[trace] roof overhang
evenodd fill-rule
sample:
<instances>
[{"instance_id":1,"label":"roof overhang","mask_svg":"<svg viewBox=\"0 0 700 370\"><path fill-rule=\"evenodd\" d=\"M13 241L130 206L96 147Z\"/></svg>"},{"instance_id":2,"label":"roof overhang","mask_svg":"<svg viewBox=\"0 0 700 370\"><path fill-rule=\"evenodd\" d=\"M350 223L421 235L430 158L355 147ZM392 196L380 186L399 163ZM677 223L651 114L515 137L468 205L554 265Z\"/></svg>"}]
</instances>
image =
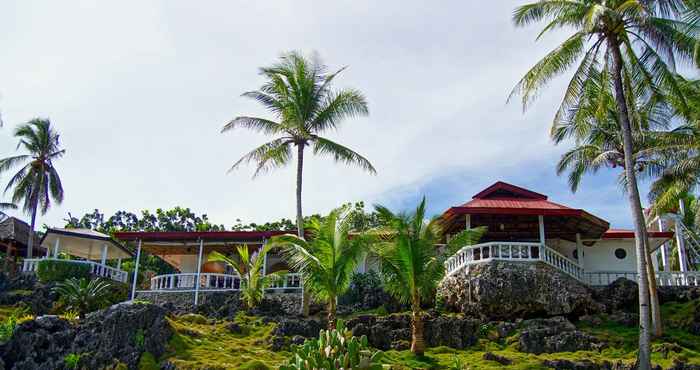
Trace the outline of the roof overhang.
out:
<instances>
[{"instance_id":1,"label":"roof overhang","mask_svg":"<svg viewBox=\"0 0 700 370\"><path fill-rule=\"evenodd\" d=\"M193 232L177 232L118 232L114 234L117 239L127 242L140 242L142 249L154 254L162 256L171 255L189 255L198 253L198 246L201 243L207 252L215 251L226 252L233 250L237 245L248 244L252 247L263 243L268 239L279 235L290 234L293 232L281 231L215 231Z\"/></svg>"},{"instance_id":2,"label":"roof overhang","mask_svg":"<svg viewBox=\"0 0 700 370\"><path fill-rule=\"evenodd\" d=\"M58 241L60 252L74 256L90 260L99 260L102 256L102 250L106 245L106 259L130 258L133 255L127 249L107 235L92 230L84 229L73 229L49 228L43 236L40 242L41 246L48 250L52 250Z\"/></svg>"}]
</instances>

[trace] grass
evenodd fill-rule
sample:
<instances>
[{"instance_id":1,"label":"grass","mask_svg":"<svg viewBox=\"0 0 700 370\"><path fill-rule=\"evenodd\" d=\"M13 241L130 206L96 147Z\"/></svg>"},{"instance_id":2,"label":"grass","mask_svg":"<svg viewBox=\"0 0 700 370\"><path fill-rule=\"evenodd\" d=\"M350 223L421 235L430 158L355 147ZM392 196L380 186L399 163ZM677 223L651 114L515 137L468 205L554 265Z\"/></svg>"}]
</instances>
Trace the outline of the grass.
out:
<instances>
[{"instance_id":1,"label":"grass","mask_svg":"<svg viewBox=\"0 0 700 370\"><path fill-rule=\"evenodd\" d=\"M165 357L179 369L256 369L275 368L284 362L289 357L289 353L282 351L274 352L269 349L268 341L275 326L273 323L264 324L260 318L241 315L237 316L235 321L242 329L240 334L234 334L227 327L230 322L223 321L213 322L205 318L187 314L186 317L176 318L170 321L175 333L169 343L169 352Z\"/></svg>"}]
</instances>

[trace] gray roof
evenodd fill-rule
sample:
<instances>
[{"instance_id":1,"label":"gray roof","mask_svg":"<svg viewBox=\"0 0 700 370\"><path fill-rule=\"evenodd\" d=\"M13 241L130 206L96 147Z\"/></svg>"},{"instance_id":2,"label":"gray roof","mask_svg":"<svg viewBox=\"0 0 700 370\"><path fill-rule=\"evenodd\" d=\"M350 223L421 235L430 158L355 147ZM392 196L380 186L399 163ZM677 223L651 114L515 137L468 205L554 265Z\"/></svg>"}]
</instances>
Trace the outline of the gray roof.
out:
<instances>
[{"instance_id":1,"label":"gray roof","mask_svg":"<svg viewBox=\"0 0 700 370\"><path fill-rule=\"evenodd\" d=\"M27 223L14 217L10 217L0 222L0 242L15 242L19 248L22 249L26 248L29 239L30 227ZM40 248L40 239L36 233L34 233L34 248Z\"/></svg>"}]
</instances>

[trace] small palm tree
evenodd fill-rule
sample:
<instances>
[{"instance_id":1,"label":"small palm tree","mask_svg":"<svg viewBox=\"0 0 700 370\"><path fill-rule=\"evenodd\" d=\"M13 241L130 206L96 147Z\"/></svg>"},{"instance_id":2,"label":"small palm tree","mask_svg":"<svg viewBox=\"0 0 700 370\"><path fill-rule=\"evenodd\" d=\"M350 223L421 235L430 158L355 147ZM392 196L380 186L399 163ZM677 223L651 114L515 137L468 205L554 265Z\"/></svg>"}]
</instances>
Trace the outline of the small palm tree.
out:
<instances>
[{"instance_id":1,"label":"small palm tree","mask_svg":"<svg viewBox=\"0 0 700 370\"><path fill-rule=\"evenodd\" d=\"M68 310L73 310L78 312L80 318L84 318L86 314L101 308L105 305L109 303L109 294L111 287L111 283L105 279L95 279L91 280L84 278L78 279L72 278L57 284L52 290L59 295L60 299Z\"/></svg>"},{"instance_id":2,"label":"small palm tree","mask_svg":"<svg viewBox=\"0 0 700 370\"><path fill-rule=\"evenodd\" d=\"M697 60L698 7L695 1L590 0L541 0L518 7L514 12L513 21L518 26L524 26L539 22L547 23L541 34L549 32L561 32L562 27L572 31L571 36L531 68L516 86L511 95L521 94L524 109L545 85L570 68L578 65L568 86L557 115L561 115L571 108L579 105L584 91L583 82L589 79L592 70L603 69L609 70L623 146L625 177L630 207L634 223L639 281L640 330L638 359L640 369L650 369L649 292L645 254L647 243L646 230L633 159L633 139L628 101L632 88L644 88L650 91L669 91L681 96L674 74L676 60Z\"/></svg>"},{"instance_id":3,"label":"small palm tree","mask_svg":"<svg viewBox=\"0 0 700 370\"><path fill-rule=\"evenodd\" d=\"M18 148L23 148L29 153L0 159L0 174L4 173L17 166L23 166L10 179L6 187L5 192L13 188L12 201L17 204L22 204L23 211L31 215L30 227L33 235L38 210L45 215L53 201L60 204L63 200L64 193L60 177L54 165L53 161L65 155L65 150L60 148L59 134L51 125L50 120L37 118L17 127L13 135L19 139ZM34 238L30 237L28 243L27 258L31 258Z\"/></svg>"},{"instance_id":4,"label":"small palm tree","mask_svg":"<svg viewBox=\"0 0 700 370\"><path fill-rule=\"evenodd\" d=\"M269 287L285 273L284 271L279 271L272 274L263 275L263 265L267 254L272 248L272 244L268 243L259 251L251 254L247 245L242 245L237 247L237 253L234 257L230 257L217 252L213 252L208 256L208 261L217 261L226 263L234 269L241 279L240 284L241 297L247 309L251 309L258 306L263 301L265 289Z\"/></svg>"},{"instance_id":5,"label":"small palm tree","mask_svg":"<svg viewBox=\"0 0 700 370\"><path fill-rule=\"evenodd\" d=\"M321 219L317 217L312 218L307 227L308 240L292 235L284 235L273 237L270 242L281 247L291 268L302 273L304 280L304 287L316 298L327 303L328 329L332 330L336 325L336 316L337 300L339 296L346 292L350 284L350 279L361 258L368 249L370 242L369 237L362 233L356 233L350 234L353 223L346 206L333 211L327 216Z\"/></svg>"},{"instance_id":6,"label":"small palm tree","mask_svg":"<svg viewBox=\"0 0 700 370\"><path fill-rule=\"evenodd\" d=\"M443 256L439 255L437 245L444 237L440 220L436 219L426 222L425 215L426 201L424 197L413 213L394 214L386 207L378 205L375 209L384 227L378 232L384 235L383 239L390 239L375 244L375 249L380 259L382 272L385 277L386 287L389 292L404 303L410 304L412 315L412 335L411 350L414 354L422 355L425 349L422 304L434 294L438 283L444 275ZM451 238L447 248L447 255L452 254L460 247L477 241L483 234L486 229L478 228L465 230Z\"/></svg>"}]
</instances>

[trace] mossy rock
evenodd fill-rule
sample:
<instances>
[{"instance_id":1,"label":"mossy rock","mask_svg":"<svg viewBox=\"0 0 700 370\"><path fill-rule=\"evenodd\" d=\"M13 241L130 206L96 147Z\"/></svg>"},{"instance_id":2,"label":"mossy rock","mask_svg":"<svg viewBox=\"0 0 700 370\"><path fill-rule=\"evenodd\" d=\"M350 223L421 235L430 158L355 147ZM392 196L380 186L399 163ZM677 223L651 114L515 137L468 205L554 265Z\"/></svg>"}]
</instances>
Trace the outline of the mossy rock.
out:
<instances>
[{"instance_id":1,"label":"mossy rock","mask_svg":"<svg viewBox=\"0 0 700 370\"><path fill-rule=\"evenodd\" d=\"M205 317L204 316L199 314L190 313L188 314L182 315L180 318L181 321L190 323L194 324L205 325L209 323L209 320Z\"/></svg>"},{"instance_id":2,"label":"mossy rock","mask_svg":"<svg viewBox=\"0 0 700 370\"><path fill-rule=\"evenodd\" d=\"M265 364L260 361L256 360L251 360L241 365L240 368L242 370L269 370L270 368Z\"/></svg>"}]
</instances>

